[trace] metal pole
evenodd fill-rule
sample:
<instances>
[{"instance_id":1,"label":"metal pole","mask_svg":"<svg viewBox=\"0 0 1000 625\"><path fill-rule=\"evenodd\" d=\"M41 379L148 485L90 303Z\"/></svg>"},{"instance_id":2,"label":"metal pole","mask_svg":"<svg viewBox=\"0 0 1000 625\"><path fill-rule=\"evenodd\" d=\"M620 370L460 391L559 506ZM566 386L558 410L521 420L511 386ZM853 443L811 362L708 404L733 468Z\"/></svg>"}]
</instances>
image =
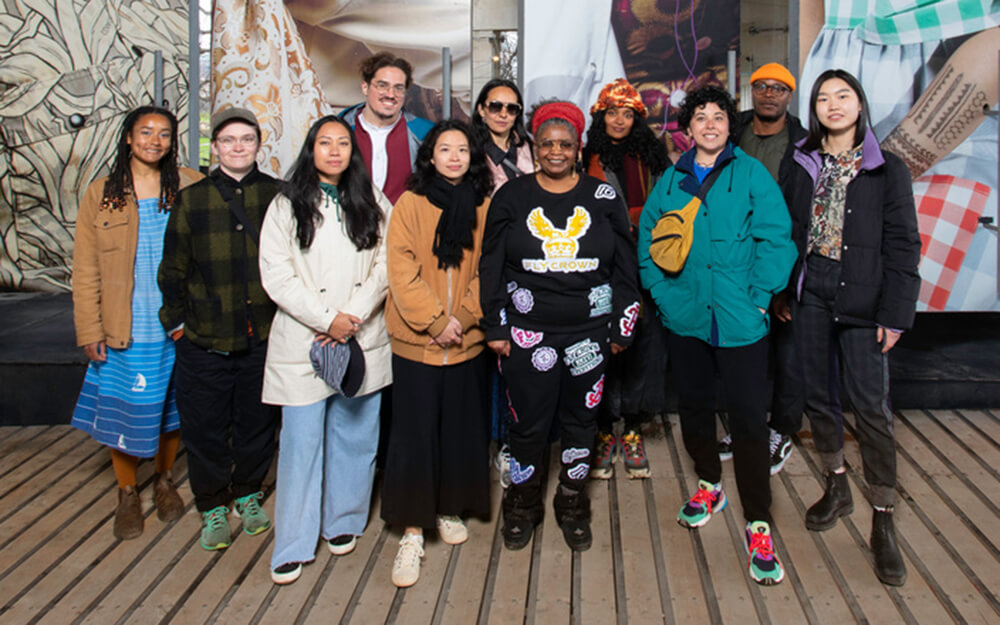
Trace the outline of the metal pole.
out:
<instances>
[{"instance_id":1,"label":"metal pole","mask_svg":"<svg viewBox=\"0 0 1000 625\"><path fill-rule=\"evenodd\" d=\"M727 51L727 71L728 77L727 84L729 92L734 98L734 99L739 97L737 90L736 84L737 51L731 49Z\"/></svg>"},{"instance_id":2,"label":"metal pole","mask_svg":"<svg viewBox=\"0 0 1000 625\"><path fill-rule=\"evenodd\" d=\"M800 32L801 28L800 21L801 17L799 4L799 0L788 0L788 21L789 25L788 40L788 68L792 75L798 77L800 74L799 62L800 54ZM789 106L790 112L794 115L798 115L798 97L792 97Z\"/></svg>"},{"instance_id":3,"label":"metal pole","mask_svg":"<svg viewBox=\"0 0 1000 625\"><path fill-rule=\"evenodd\" d=\"M997 179L995 180L994 193L995 198L1000 188L1000 109L996 114L997 125L998 129L997 144L998 157L997 162ZM996 239L997 271L997 293L1000 297L1000 232L998 230ZM1000 52L998 52L997 61L997 66L998 78L1000 78ZM997 202L997 215L998 219L996 223L1000 224L1000 201ZM1000 79L998 79L998 98L1000 98Z\"/></svg>"},{"instance_id":4,"label":"metal pole","mask_svg":"<svg viewBox=\"0 0 1000 625\"><path fill-rule=\"evenodd\" d=\"M164 97L164 78L163 55L161 50L154 50L154 101L155 105L161 107L165 106Z\"/></svg>"},{"instance_id":5,"label":"metal pole","mask_svg":"<svg viewBox=\"0 0 1000 625\"><path fill-rule=\"evenodd\" d=\"M451 64L451 55L449 47L442 47L442 80L443 84L442 93L442 115L443 119L451 119L451 99L452 87Z\"/></svg>"},{"instance_id":6,"label":"metal pole","mask_svg":"<svg viewBox=\"0 0 1000 625\"><path fill-rule=\"evenodd\" d=\"M200 13L199 0L189 0L189 29L188 108L188 163L190 168L197 170L199 166L200 122L200 25L199 21Z\"/></svg>"}]
</instances>

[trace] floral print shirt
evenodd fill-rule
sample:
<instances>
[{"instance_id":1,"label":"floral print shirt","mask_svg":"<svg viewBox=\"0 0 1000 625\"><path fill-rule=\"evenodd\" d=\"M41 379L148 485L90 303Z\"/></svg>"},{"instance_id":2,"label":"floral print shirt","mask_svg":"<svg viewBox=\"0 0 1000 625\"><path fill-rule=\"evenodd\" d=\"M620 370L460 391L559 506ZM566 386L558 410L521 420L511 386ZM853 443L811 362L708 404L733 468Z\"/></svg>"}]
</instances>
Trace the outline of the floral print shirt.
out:
<instances>
[{"instance_id":1,"label":"floral print shirt","mask_svg":"<svg viewBox=\"0 0 1000 625\"><path fill-rule=\"evenodd\" d=\"M821 155L823 160L814 195L809 235L809 251L839 262L841 257L843 225L847 185L856 175L859 170L862 158L862 145L856 148L836 155L826 154Z\"/></svg>"}]
</instances>

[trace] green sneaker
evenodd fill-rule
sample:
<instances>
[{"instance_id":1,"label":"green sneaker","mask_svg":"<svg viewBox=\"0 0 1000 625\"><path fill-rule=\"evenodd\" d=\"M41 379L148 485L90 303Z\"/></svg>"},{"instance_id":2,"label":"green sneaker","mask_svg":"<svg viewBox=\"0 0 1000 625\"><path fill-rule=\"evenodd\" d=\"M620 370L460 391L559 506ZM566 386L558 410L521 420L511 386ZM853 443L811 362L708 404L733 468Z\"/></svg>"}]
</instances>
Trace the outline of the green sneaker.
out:
<instances>
[{"instance_id":1,"label":"green sneaker","mask_svg":"<svg viewBox=\"0 0 1000 625\"><path fill-rule=\"evenodd\" d=\"M229 510L227 506L219 506L203 513L202 511L203 525L201 536L201 546L206 550L218 550L226 548L231 544L231 536L228 518L228 514Z\"/></svg>"},{"instance_id":2,"label":"green sneaker","mask_svg":"<svg viewBox=\"0 0 1000 625\"><path fill-rule=\"evenodd\" d=\"M271 526L271 521L269 517L261 507L259 502L263 499L263 493L259 491L243 497L236 498L235 502L234 511L235 516L242 519L243 523L243 531L249 535L256 535L268 530Z\"/></svg>"},{"instance_id":3,"label":"green sneaker","mask_svg":"<svg viewBox=\"0 0 1000 625\"><path fill-rule=\"evenodd\" d=\"M693 528L700 527L708 523L714 513L722 511L727 506L727 499L721 484L715 485L703 480L699 480L697 492L682 508L678 515L678 522L682 527Z\"/></svg>"},{"instance_id":4,"label":"green sneaker","mask_svg":"<svg viewBox=\"0 0 1000 625\"><path fill-rule=\"evenodd\" d=\"M760 585L775 585L781 582L784 577L783 568L774 551L768 522L755 521L747 524L746 529L746 545L748 553L748 571L753 580Z\"/></svg>"}]
</instances>

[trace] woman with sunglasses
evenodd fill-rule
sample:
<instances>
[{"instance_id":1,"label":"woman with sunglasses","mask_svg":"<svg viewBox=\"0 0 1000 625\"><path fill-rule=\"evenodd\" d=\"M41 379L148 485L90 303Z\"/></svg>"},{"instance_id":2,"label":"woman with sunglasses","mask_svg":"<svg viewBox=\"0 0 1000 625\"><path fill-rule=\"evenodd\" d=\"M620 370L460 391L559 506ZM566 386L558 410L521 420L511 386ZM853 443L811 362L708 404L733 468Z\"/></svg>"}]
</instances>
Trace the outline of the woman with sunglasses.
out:
<instances>
[{"instance_id":1,"label":"woman with sunglasses","mask_svg":"<svg viewBox=\"0 0 1000 625\"><path fill-rule=\"evenodd\" d=\"M504 79L493 79L485 84L477 97L472 118L472 127L476 137L487 157L486 161L493 181L493 194L508 180L534 172L530 140L522 119L523 103L521 94L514 82Z\"/></svg>"},{"instance_id":2,"label":"woman with sunglasses","mask_svg":"<svg viewBox=\"0 0 1000 625\"><path fill-rule=\"evenodd\" d=\"M609 480L613 475L615 457L621 455L629 479L650 477L649 464L645 454L641 425L655 415L666 411L665 384L667 356L666 334L655 313L655 307L647 291L643 290L641 311L632 348L619 356L612 357L608 367L604 396L597 419L598 428L590 477ZM587 135L587 145L583 152L588 174L612 185L627 204L633 236L637 233L638 221L647 198L657 180L670 164L664 144L660 142L646 123L647 110L638 92L622 77L604 86L591 110L592 122ZM613 424L619 417L625 422L620 440L614 435Z\"/></svg>"},{"instance_id":3,"label":"woman with sunglasses","mask_svg":"<svg viewBox=\"0 0 1000 625\"><path fill-rule=\"evenodd\" d=\"M885 585L902 585L906 577L905 564L897 547L893 519L896 479L896 454L889 394L888 355L903 331L912 327L921 280L917 270L921 247L909 171L901 159L882 149L870 126L868 102L859 81L845 70L827 70L817 78L810 95L809 133L796 149L790 206L799 258L790 282L794 295L791 312L802 361L806 401L805 409L827 481L824 496L806 511L806 528L819 532L832 528L839 518L853 512L853 502L844 465L844 426L840 388L855 413L863 467L874 512L870 540L877 576Z\"/></svg>"},{"instance_id":4,"label":"woman with sunglasses","mask_svg":"<svg viewBox=\"0 0 1000 625\"><path fill-rule=\"evenodd\" d=\"M514 417L510 425L511 483L503 498L503 538L508 549L521 549L528 544L543 512L544 459L553 422L558 422L561 446L558 483L553 502L556 518L568 547L579 552L591 546L590 502L586 492L597 411L603 394L605 368L609 357L625 349L631 342L639 311L636 257L623 201L611 185L577 172L585 116L573 103L554 101L540 104L531 116L539 172L509 182L495 195L487 220L480 271L483 322L489 347L498 355L509 392L510 409Z\"/></svg>"}]
</instances>

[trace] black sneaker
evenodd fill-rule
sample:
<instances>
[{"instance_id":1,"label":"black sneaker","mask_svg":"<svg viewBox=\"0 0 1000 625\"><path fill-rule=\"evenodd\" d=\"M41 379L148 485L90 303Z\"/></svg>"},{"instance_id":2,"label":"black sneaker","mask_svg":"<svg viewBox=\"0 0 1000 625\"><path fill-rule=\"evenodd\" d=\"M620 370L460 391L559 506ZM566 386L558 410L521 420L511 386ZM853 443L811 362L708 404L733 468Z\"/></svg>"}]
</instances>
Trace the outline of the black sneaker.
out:
<instances>
[{"instance_id":1,"label":"black sneaker","mask_svg":"<svg viewBox=\"0 0 1000 625\"><path fill-rule=\"evenodd\" d=\"M727 433L718 443L718 451L720 460L724 461L731 460L733 456L732 445L732 439L731 435Z\"/></svg>"},{"instance_id":2,"label":"black sneaker","mask_svg":"<svg viewBox=\"0 0 1000 625\"><path fill-rule=\"evenodd\" d=\"M502 531L505 547L509 550L519 550L524 548L531 540L534 528L534 524L528 517L517 515L505 515Z\"/></svg>"},{"instance_id":3,"label":"black sneaker","mask_svg":"<svg viewBox=\"0 0 1000 625\"><path fill-rule=\"evenodd\" d=\"M592 544L590 500L585 493L577 492L570 494L562 492L563 487L559 486L553 502L556 519L562 531L566 543L573 551L584 551L590 548Z\"/></svg>"},{"instance_id":4,"label":"black sneaker","mask_svg":"<svg viewBox=\"0 0 1000 625\"><path fill-rule=\"evenodd\" d=\"M770 430L770 474L775 475L780 472L793 451L793 445L789 436Z\"/></svg>"}]
</instances>

